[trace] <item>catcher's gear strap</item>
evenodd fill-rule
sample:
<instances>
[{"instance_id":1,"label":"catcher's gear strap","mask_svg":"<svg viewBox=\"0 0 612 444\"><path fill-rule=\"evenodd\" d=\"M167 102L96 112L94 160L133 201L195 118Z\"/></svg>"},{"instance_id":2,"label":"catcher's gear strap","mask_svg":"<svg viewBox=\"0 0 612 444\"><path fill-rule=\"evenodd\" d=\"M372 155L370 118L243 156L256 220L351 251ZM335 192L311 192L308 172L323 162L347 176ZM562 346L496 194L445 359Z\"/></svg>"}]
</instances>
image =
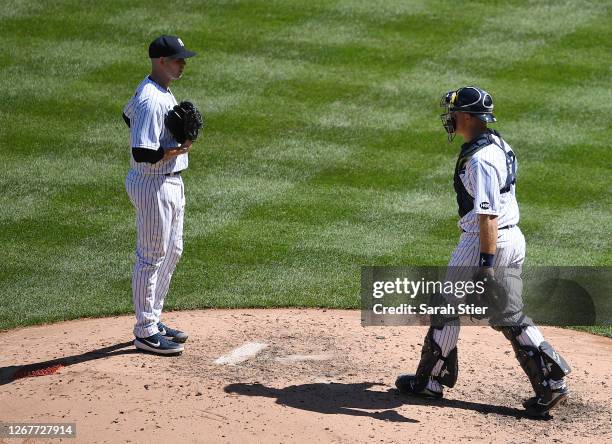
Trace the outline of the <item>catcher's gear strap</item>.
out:
<instances>
[{"instance_id":1,"label":"catcher's gear strap","mask_svg":"<svg viewBox=\"0 0 612 444\"><path fill-rule=\"evenodd\" d=\"M506 181L504 187L500 189L500 193L505 193L510 191L510 186L516 183L516 158L512 150L506 150L506 144L498 131L489 129L482 134L475 140L468 145L463 146L456 164L456 172L459 172L465 169L465 164L479 151L489 145L495 145L503 151L506 158L507 172ZM491 136L494 135L499 139L499 143Z\"/></svg>"},{"instance_id":2,"label":"catcher's gear strap","mask_svg":"<svg viewBox=\"0 0 612 444\"><path fill-rule=\"evenodd\" d=\"M456 347L451 350L447 357L442 356L442 351L439 345L435 341L433 337L433 332L435 327L431 326L425 339L421 354L421 358L416 372L417 382L417 388L424 389L429 378L432 377L441 384L451 388L455 385L458 375L458 355ZM441 369L437 375L432 374L434 368L439 361L443 362Z\"/></svg>"},{"instance_id":3,"label":"catcher's gear strap","mask_svg":"<svg viewBox=\"0 0 612 444\"><path fill-rule=\"evenodd\" d=\"M506 182L504 187L500 189L500 193L506 193L510 191L512 185L516 184L516 157L512 150L506 150L505 142L499 133L495 130L491 130L491 134L495 135L499 139L500 143L499 145L488 133L488 137L492 144L496 145L504 152L506 159L507 173Z\"/></svg>"},{"instance_id":4,"label":"catcher's gear strap","mask_svg":"<svg viewBox=\"0 0 612 444\"><path fill-rule=\"evenodd\" d=\"M528 377L535 392L539 395L545 395L550 389L548 379L561 380L572 371L566 361L557 353L556 353L551 345L545 341L540 344L538 348L532 346L520 345L517 338L522 332L524 327L515 327L501 327L501 330L504 335L511 343L515 352L516 357L524 371Z\"/></svg>"},{"instance_id":5,"label":"catcher's gear strap","mask_svg":"<svg viewBox=\"0 0 612 444\"><path fill-rule=\"evenodd\" d=\"M460 217L464 216L472 210L474 206L474 197L469 194L462 181L460 175L465 169L466 163L479 151L487 146L492 144L498 147L504 152L506 159L507 173L505 185L500 189L500 194L507 193L516 182L516 158L514 154L511 150L506 151L504 142L500 134L494 130L486 130L480 137L468 144L463 145L456 164L453 182L458 206L458 212ZM497 136L501 142L499 144L491 135Z\"/></svg>"}]
</instances>

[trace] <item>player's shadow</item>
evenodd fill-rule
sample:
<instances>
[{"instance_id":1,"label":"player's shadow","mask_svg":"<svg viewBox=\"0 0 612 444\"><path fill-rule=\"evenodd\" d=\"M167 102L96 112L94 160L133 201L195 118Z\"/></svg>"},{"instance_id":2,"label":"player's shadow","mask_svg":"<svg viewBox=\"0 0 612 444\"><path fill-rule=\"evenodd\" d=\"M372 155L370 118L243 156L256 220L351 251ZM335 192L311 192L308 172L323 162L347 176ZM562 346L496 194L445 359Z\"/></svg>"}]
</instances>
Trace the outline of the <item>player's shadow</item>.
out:
<instances>
[{"instance_id":1,"label":"player's shadow","mask_svg":"<svg viewBox=\"0 0 612 444\"><path fill-rule=\"evenodd\" d=\"M467 410L471 410L483 414L492 414L517 418L546 420L550 417L540 418L535 418L527 415L525 410L504 406L468 401L457 399L449 399L445 398L439 399L423 398L412 396L406 396L402 394L395 388L389 389L389 393L393 393L402 397L403 404L408 405L423 405L441 408L451 408Z\"/></svg>"},{"instance_id":2,"label":"player's shadow","mask_svg":"<svg viewBox=\"0 0 612 444\"><path fill-rule=\"evenodd\" d=\"M396 389L390 389L386 391L373 391L367 389L380 384L365 382L367 383L319 383L294 385L283 388L275 388L256 383L252 384L244 383L231 384L223 388L225 392L248 396L256 396L276 398L276 403L298 409L327 414L342 414L356 416L364 416L386 421L415 423L419 420L403 417L395 409L404 405L424 405L441 408L449 408L475 411L482 414L492 414L516 418L531 418L522 410L510 407L453 399L429 399L405 396Z\"/></svg>"},{"instance_id":3,"label":"player's shadow","mask_svg":"<svg viewBox=\"0 0 612 444\"><path fill-rule=\"evenodd\" d=\"M367 389L380 384L367 382L346 384L340 383L319 383L296 385L278 389L257 383L252 384L242 383L231 384L223 388L225 392L248 396L256 396L276 398L276 403L298 409L327 414L339 414L368 417L375 419L394 422L406 422L415 423L420 421L404 417L393 409L401 406L405 403L397 394L385 391L373 391Z\"/></svg>"},{"instance_id":4,"label":"player's shadow","mask_svg":"<svg viewBox=\"0 0 612 444\"><path fill-rule=\"evenodd\" d=\"M139 353L135 348L126 348L133 345L133 341L127 341L80 354L34 363L14 366L0 367L0 385L8 384L29 374L40 372L44 374L45 370L58 366L68 366L93 360L106 358L126 354Z\"/></svg>"}]
</instances>

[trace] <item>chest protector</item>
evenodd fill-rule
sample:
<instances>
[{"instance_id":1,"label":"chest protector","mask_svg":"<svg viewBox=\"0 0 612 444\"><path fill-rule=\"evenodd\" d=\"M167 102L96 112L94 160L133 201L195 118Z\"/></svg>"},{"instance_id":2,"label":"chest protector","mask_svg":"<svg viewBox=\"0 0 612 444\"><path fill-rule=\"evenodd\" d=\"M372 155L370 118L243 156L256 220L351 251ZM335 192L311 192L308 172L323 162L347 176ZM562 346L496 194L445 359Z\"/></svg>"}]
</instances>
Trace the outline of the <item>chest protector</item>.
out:
<instances>
[{"instance_id":1,"label":"chest protector","mask_svg":"<svg viewBox=\"0 0 612 444\"><path fill-rule=\"evenodd\" d=\"M498 147L503 151L506 158L507 174L505 185L500 190L500 194L508 193L516 182L516 158L512 150L505 150L505 143L497 131L489 130L481 135L471 142L463 145L456 164L454 176L454 186L458 208L458 213L461 218L472 210L474 206L474 198L467 191L459 175L465 172L465 165L473 156L476 153L488 145L492 144ZM498 143L491 135L498 136L500 143Z\"/></svg>"}]
</instances>

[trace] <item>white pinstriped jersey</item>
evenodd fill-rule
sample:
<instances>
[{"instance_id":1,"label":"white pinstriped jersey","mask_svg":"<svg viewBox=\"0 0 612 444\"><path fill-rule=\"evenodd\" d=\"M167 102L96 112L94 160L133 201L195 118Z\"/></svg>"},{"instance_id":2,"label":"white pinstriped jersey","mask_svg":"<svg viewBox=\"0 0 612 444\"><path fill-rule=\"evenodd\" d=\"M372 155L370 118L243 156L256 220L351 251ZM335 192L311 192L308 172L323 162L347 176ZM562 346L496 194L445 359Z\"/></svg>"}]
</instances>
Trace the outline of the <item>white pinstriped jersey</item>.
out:
<instances>
[{"instance_id":1,"label":"white pinstriped jersey","mask_svg":"<svg viewBox=\"0 0 612 444\"><path fill-rule=\"evenodd\" d=\"M511 184L509 192L503 193L499 192L506 184L508 169L504 152L500 147L494 144L490 144L476 152L466 164L464 171L459 173L460 178L467 191L474 199L474 208L462 217L458 223L459 227L466 232L479 233L479 227L478 214L488 214L498 216L498 228L510 225L517 225L519 221L519 209L515 194L515 185ZM492 134L493 138L504 147L507 153L512 148L506 143L502 144L498 137Z\"/></svg>"},{"instance_id":2,"label":"white pinstriped jersey","mask_svg":"<svg viewBox=\"0 0 612 444\"><path fill-rule=\"evenodd\" d=\"M164 119L167 114L177 103L171 91L159 85L148 76L138 85L134 95L126 105L123 112L130 119L130 147L136 147L156 150L160 147L167 148L179 146L179 144L165 127ZM135 162L132 156L130 155L132 169L143 174L165 174L185 170L188 166L188 154L186 153L153 164L146 162Z\"/></svg>"}]
</instances>

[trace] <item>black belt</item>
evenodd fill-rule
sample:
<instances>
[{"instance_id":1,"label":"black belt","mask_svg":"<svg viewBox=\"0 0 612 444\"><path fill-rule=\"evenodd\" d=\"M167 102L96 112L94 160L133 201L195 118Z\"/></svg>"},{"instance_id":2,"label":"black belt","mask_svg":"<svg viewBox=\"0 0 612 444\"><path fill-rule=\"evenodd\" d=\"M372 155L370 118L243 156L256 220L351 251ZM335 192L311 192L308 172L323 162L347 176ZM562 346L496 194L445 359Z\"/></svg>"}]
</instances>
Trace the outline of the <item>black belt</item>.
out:
<instances>
[{"instance_id":1,"label":"black belt","mask_svg":"<svg viewBox=\"0 0 612 444\"><path fill-rule=\"evenodd\" d=\"M512 228L516 226L517 225L509 225L505 226L497 229L499 230L503 230ZM465 233L466 231L462 229L461 231Z\"/></svg>"},{"instance_id":2,"label":"black belt","mask_svg":"<svg viewBox=\"0 0 612 444\"><path fill-rule=\"evenodd\" d=\"M175 171L177 172L167 173L163 175L166 176L170 176L168 177L175 176L180 176L182 171Z\"/></svg>"}]
</instances>

